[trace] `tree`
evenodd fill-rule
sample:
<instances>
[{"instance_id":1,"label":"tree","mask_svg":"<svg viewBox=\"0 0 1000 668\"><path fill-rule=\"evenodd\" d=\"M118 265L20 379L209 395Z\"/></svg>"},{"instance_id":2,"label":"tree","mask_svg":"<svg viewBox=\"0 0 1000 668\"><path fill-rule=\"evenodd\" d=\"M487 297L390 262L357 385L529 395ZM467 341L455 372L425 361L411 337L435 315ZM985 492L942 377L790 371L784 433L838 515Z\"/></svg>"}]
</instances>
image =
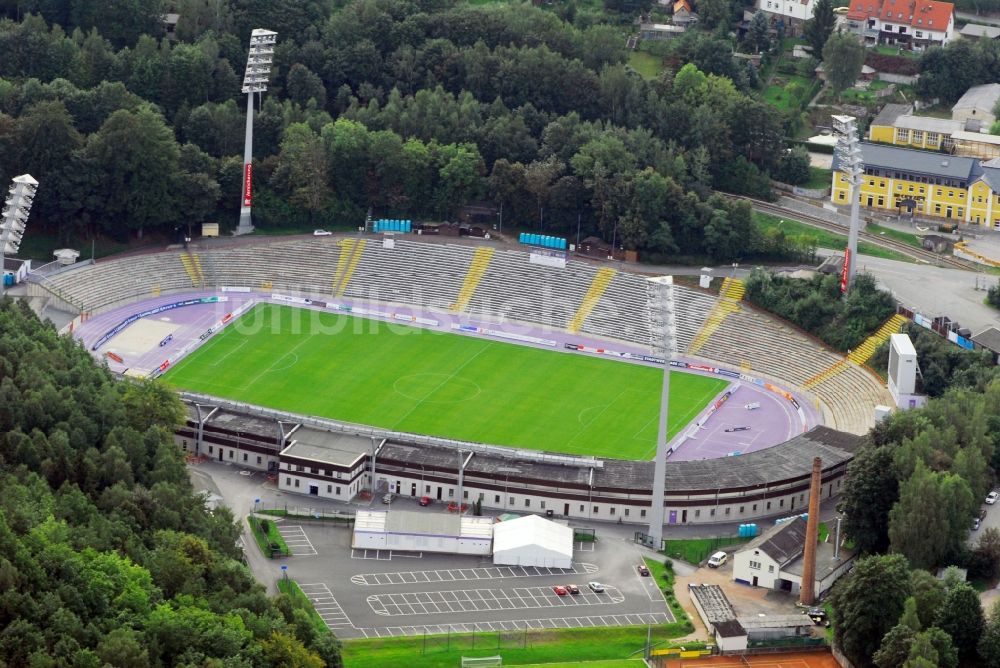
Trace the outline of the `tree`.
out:
<instances>
[{"instance_id":1,"label":"tree","mask_svg":"<svg viewBox=\"0 0 1000 668\"><path fill-rule=\"evenodd\" d=\"M936 625L950 636L960 658L965 661L975 654L984 626L984 617L978 594L970 585L962 582L949 590L939 614Z\"/></svg>"},{"instance_id":2,"label":"tree","mask_svg":"<svg viewBox=\"0 0 1000 668\"><path fill-rule=\"evenodd\" d=\"M901 668L909 656L911 647L916 636L916 632L907 626L900 624L893 627L884 637L878 650L871 659L878 668Z\"/></svg>"},{"instance_id":3,"label":"tree","mask_svg":"<svg viewBox=\"0 0 1000 668\"><path fill-rule=\"evenodd\" d=\"M910 575L913 596L920 628L928 628L934 624L941 606L944 602L945 592L941 582L927 571L915 568Z\"/></svg>"},{"instance_id":4,"label":"tree","mask_svg":"<svg viewBox=\"0 0 1000 668\"><path fill-rule=\"evenodd\" d=\"M978 540L977 545L970 558L969 569L972 576L993 580L1000 576L1000 531L993 527L989 527L983 531Z\"/></svg>"},{"instance_id":5,"label":"tree","mask_svg":"<svg viewBox=\"0 0 1000 668\"><path fill-rule=\"evenodd\" d=\"M766 51L770 48L770 42L768 34L769 30L769 25L764 12L757 11L751 20L747 30L747 41L753 46L755 53L759 54L762 49ZM818 0L821 2L831 2L831 0Z\"/></svg>"},{"instance_id":6,"label":"tree","mask_svg":"<svg viewBox=\"0 0 1000 668\"><path fill-rule=\"evenodd\" d=\"M1000 668L1000 601L995 601L991 608L987 622L985 623L981 637L977 647L979 655L987 668Z\"/></svg>"},{"instance_id":7,"label":"tree","mask_svg":"<svg viewBox=\"0 0 1000 668\"><path fill-rule=\"evenodd\" d=\"M844 528L845 534L852 539L860 552L866 554L885 552L889 545L888 535L889 513L899 496L899 486L893 470L893 456L889 447L861 447L850 465L845 487L839 508L845 517Z\"/></svg>"},{"instance_id":8,"label":"tree","mask_svg":"<svg viewBox=\"0 0 1000 668\"><path fill-rule=\"evenodd\" d=\"M923 641L927 640L937 653L938 657L938 668L958 668L959 662L958 653L949 634L937 627L930 627L918 634L916 640Z\"/></svg>"},{"instance_id":9,"label":"tree","mask_svg":"<svg viewBox=\"0 0 1000 668\"><path fill-rule=\"evenodd\" d=\"M824 48L835 28L836 18L833 0L816 0L813 11L813 17L807 20L803 28L803 36L810 46L814 57L818 58L823 54Z\"/></svg>"},{"instance_id":10,"label":"tree","mask_svg":"<svg viewBox=\"0 0 1000 668\"><path fill-rule=\"evenodd\" d=\"M879 648L883 639L896 623L904 608L904 603L910 592L909 566L905 558L899 555L863 557L857 563L852 573L844 577L834 590L830 598L835 620L835 641L849 659L857 666L872 666L872 658Z\"/></svg>"},{"instance_id":11,"label":"tree","mask_svg":"<svg viewBox=\"0 0 1000 668\"><path fill-rule=\"evenodd\" d=\"M945 556L960 550L971 512L970 507L973 498L967 482L955 475L933 472L927 469L921 460L917 460L914 472L900 487L900 497L889 514L889 535L892 549L904 555L918 568L930 568L939 564ZM928 541L927 535L934 535L936 540Z\"/></svg>"},{"instance_id":12,"label":"tree","mask_svg":"<svg viewBox=\"0 0 1000 668\"><path fill-rule=\"evenodd\" d=\"M784 153L778 162L775 177L779 180L792 185L800 185L808 181L811 175L810 170L810 157L807 149L800 145L793 148Z\"/></svg>"},{"instance_id":13,"label":"tree","mask_svg":"<svg viewBox=\"0 0 1000 668\"><path fill-rule=\"evenodd\" d=\"M326 104L326 90L321 78L304 65L296 62L289 70L287 76L287 84L288 98L304 106L311 100L315 100L317 106L322 109Z\"/></svg>"},{"instance_id":14,"label":"tree","mask_svg":"<svg viewBox=\"0 0 1000 668\"><path fill-rule=\"evenodd\" d=\"M534 161L524 169L524 181L525 187L535 198L537 209L539 229L544 229L544 208L548 200L549 193L556 180L561 176L565 169L566 165L552 156L544 161Z\"/></svg>"},{"instance_id":15,"label":"tree","mask_svg":"<svg viewBox=\"0 0 1000 668\"><path fill-rule=\"evenodd\" d=\"M331 194L328 182L327 159L321 138L307 124L299 123L287 127L282 144L279 169L275 172L274 179L284 191L290 193L290 201L308 211L312 222L327 205Z\"/></svg>"},{"instance_id":16,"label":"tree","mask_svg":"<svg viewBox=\"0 0 1000 668\"><path fill-rule=\"evenodd\" d=\"M864 48L854 34L837 32L831 35L822 49L823 62L828 82L837 94L848 88L852 87L860 75L864 61Z\"/></svg>"}]
</instances>

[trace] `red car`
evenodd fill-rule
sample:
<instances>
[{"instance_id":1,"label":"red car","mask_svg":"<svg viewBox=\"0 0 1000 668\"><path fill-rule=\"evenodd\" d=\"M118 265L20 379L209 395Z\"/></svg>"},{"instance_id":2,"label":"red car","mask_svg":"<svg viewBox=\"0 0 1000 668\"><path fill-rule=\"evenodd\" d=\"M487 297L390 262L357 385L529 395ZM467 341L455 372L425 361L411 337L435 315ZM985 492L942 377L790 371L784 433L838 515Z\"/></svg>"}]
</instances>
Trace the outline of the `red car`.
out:
<instances>
[{"instance_id":1,"label":"red car","mask_svg":"<svg viewBox=\"0 0 1000 668\"><path fill-rule=\"evenodd\" d=\"M553 591L559 596L565 596L568 592L566 587L559 585L555 585L557 586L553 586Z\"/></svg>"},{"instance_id":2,"label":"red car","mask_svg":"<svg viewBox=\"0 0 1000 668\"><path fill-rule=\"evenodd\" d=\"M419 505L425 507L431 505L432 501L431 497L427 496L422 496L419 501Z\"/></svg>"},{"instance_id":3,"label":"red car","mask_svg":"<svg viewBox=\"0 0 1000 668\"><path fill-rule=\"evenodd\" d=\"M568 584L570 585L566 585L566 588L571 595L578 595L580 592L578 586L574 584Z\"/></svg>"},{"instance_id":4,"label":"red car","mask_svg":"<svg viewBox=\"0 0 1000 668\"><path fill-rule=\"evenodd\" d=\"M637 569L640 576L646 577L650 576L650 572L648 568L645 564L638 564Z\"/></svg>"}]
</instances>

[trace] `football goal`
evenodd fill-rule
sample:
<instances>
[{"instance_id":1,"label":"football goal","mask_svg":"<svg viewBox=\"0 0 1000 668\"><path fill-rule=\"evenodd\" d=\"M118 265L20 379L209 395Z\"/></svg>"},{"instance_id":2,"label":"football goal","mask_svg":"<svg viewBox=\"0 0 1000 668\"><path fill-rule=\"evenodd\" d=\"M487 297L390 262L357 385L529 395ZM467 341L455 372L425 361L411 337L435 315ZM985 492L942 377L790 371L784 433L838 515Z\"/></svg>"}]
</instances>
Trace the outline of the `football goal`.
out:
<instances>
[{"instance_id":1,"label":"football goal","mask_svg":"<svg viewBox=\"0 0 1000 668\"><path fill-rule=\"evenodd\" d=\"M461 657L461 664L462 668L476 668L502 666L502 656L481 657Z\"/></svg>"}]
</instances>

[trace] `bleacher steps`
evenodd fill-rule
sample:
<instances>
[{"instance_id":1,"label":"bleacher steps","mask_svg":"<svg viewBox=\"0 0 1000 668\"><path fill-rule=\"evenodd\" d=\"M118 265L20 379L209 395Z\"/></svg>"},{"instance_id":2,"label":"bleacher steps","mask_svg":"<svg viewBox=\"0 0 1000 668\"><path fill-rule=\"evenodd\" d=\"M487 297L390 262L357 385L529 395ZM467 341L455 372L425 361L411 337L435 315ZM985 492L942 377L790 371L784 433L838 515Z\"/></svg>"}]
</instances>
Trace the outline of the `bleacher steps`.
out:
<instances>
[{"instance_id":1,"label":"bleacher steps","mask_svg":"<svg viewBox=\"0 0 1000 668\"><path fill-rule=\"evenodd\" d=\"M688 354L695 354L703 347L731 313L740 312L739 303L742 299L745 292L745 285L742 280L728 277L723 280L719 294L719 298L699 331L692 341L688 349Z\"/></svg>"},{"instance_id":2,"label":"bleacher steps","mask_svg":"<svg viewBox=\"0 0 1000 668\"><path fill-rule=\"evenodd\" d=\"M335 276L335 287L334 296L340 296L344 295L351 278L359 263L362 257L367 241L366 239L359 239L354 241L350 248L350 256L346 261L346 265L342 272L337 276ZM347 249L346 245L342 252L342 258ZM338 260L338 268L340 264L340 260ZM336 282L339 277L339 283Z\"/></svg>"},{"instance_id":3,"label":"bleacher steps","mask_svg":"<svg viewBox=\"0 0 1000 668\"><path fill-rule=\"evenodd\" d=\"M617 273L616 269L606 268L600 268L596 274L576 313L571 320L567 327L567 331L571 333L577 333L600 300L612 280Z\"/></svg>"},{"instance_id":4,"label":"bleacher steps","mask_svg":"<svg viewBox=\"0 0 1000 668\"><path fill-rule=\"evenodd\" d=\"M191 281L193 287L201 287L201 282L199 278L199 271L191 254L185 251L180 254L180 260L185 270Z\"/></svg>"},{"instance_id":5,"label":"bleacher steps","mask_svg":"<svg viewBox=\"0 0 1000 668\"><path fill-rule=\"evenodd\" d=\"M904 316L896 314L884 323L875 333L870 336L844 358L817 373L805 382L804 387L808 389L816 386L844 371L852 362L860 366L866 363L873 356L880 346L886 342L893 333L898 333L907 320Z\"/></svg>"},{"instance_id":6,"label":"bleacher steps","mask_svg":"<svg viewBox=\"0 0 1000 668\"><path fill-rule=\"evenodd\" d=\"M335 295L337 294L350 257L353 253L354 247L357 240L353 238L348 238L340 240L337 244L340 249L340 251L336 266L331 288L331 294Z\"/></svg>"},{"instance_id":7,"label":"bleacher steps","mask_svg":"<svg viewBox=\"0 0 1000 668\"><path fill-rule=\"evenodd\" d=\"M493 247L480 247L475 250L470 266L455 302L450 309L455 312L462 312L467 308L493 257L494 251Z\"/></svg>"}]
</instances>

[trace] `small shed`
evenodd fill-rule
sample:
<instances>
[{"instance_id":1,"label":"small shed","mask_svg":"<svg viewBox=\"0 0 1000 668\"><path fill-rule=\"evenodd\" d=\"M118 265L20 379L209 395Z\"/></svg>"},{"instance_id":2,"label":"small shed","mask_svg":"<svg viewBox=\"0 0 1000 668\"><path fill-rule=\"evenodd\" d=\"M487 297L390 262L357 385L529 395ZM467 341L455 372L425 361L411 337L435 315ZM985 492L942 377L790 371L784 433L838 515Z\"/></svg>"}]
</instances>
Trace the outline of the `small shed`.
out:
<instances>
[{"instance_id":1,"label":"small shed","mask_svg":"<svg viewBox=\"0 0 1000 668\"><path fill-rule=\"evenodd\" d=\"M731 619L715 623L714 628L715 638L716 644L720 651L725 652L732 652L745 651L748 647L748 633L739 620L735 619Z\"/></svg>"},{"instance_id":2,"label":"small shed","mask_svg":"<svg viewBox=\"0 0 1000 668\"><path fill-rule=\"evenodd\" d=\"M993 327L989 327L972 337L972 341L977 349L991 351L995 363L1000 357L1000 329Z\"/></svg>"},{"instance_id":3,"label":"small shed","mask_svg":"<svg viewBox=\"0 0 1000 668\"><path fill-rule=\"evenodd\" d=\"M922 237L921 242L923 248L938 253L948 253L954 246L954 242L950 239L940 235L929 234Z\"/></svg>"},{"instance_id":4,"label":"small shed","mask_svg":"<svg viewBox=\"0 0 1000 668\"><path fill-rule=\"evenodd\" d=\"M53 251L53 254L59 264L66 265L74 264L77 260L80 254L80 252L74 249L63 248Z\"/></svg>"},{"instance_id":5,"label":"small shed","mask_svg":"<svg viewBox=\"0 0 1000 668\"><path fill-rule=\"evenodd\" d=\"M572 567L573 549L573 530L568 527L535 515L530 515L499 523L494 528L493 564L498 565L530 566L567 569Z\"/></svg>"}]
</instances>

